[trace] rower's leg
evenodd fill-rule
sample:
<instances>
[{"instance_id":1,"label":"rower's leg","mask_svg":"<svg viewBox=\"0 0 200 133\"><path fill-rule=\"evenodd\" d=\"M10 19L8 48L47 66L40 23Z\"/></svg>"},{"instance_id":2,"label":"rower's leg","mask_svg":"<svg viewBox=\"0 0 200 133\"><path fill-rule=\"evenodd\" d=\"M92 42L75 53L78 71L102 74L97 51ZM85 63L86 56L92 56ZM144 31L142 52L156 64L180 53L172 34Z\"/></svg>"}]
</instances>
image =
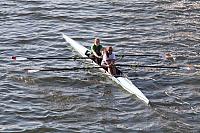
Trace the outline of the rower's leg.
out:
<instances>
[{"instance_id":1,"label":"rower's leg","mask_svg":"<svg viewBox=\"0 0 200 133\"><path fill-rule=\"evenodd\" d=\"M115 66L112 66L112 74L115 75L117 74Z\"/></svg>"},{"instance_id":2,"label":"rower's leg","mask_svg":"<svg viewBox=\"0 0 200 133\"><path fill-rule=\"evenodd\" d=\"M101 65L102 59L103 58L97 58L97 64L100 65Z\"/></svg>"},{"instance_id":3,"label":"rower's leg","mask_svg":"<svg viewBox=\"0 0 200 133\"><path fill-rule=\"evenodd\" d=\"M109 72L112 76L112 71L111 67L108 67L108 74Z\"/></svg>"},{"instance_id":4,"label":"rower's leg","mask_svg":"<svg viewBox=\"0 0 200 133\"><path fill-rule=\"evenodd\" d=\"M110 72L112 75L116 75L116 68L113 66L110 67Z\"/></svg>"},{"instance_id":5,"label":"rower's leg","mask_svg":"<svg viewBox=\"0 0 200 133\"><path fill-rule=\"evenodd\" d=\"M94 54L91 54L90 53L89 58L96 62L96 58Z\"/></svg>"}]
</instances>

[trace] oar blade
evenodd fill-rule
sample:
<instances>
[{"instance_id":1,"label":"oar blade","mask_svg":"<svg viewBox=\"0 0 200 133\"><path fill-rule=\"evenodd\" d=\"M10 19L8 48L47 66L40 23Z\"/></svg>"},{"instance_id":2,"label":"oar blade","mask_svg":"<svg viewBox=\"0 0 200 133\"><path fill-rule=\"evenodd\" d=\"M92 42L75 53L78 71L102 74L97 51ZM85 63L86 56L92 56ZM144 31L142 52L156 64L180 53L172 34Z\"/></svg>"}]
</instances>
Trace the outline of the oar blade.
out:
<instances>
[{"instance_id":1,"label":"oar blade","mask_svg":"<svg viewBox=\"0 0 200 133\"><path fill-rule=\"evenodd\" d=\"M188 65L180 67L181 69L191 71L195 71L196 70L195 66L191 65Z\"/></svg>"},{"instance_id":2,"label":"oar blade","mask_svg":"<svg viewBox=\"0 0 200 133\"><path fill-rule=\"evenodd\" d=\"M36 69L27 69L29 70L25 70L29 73L35 73L40 71L42 70Z\"/></svg>"},{"instance_id":3,"label":"oar blade","mask_svg":"<svg viewBox=\"0 0 200 133\"><path fill-rule=\"evenodd\" d=\"M28 59L24 57L20 57L12 56L12 58L10 59L17 61L24 61Z\"/></svg>"}]
</instances>

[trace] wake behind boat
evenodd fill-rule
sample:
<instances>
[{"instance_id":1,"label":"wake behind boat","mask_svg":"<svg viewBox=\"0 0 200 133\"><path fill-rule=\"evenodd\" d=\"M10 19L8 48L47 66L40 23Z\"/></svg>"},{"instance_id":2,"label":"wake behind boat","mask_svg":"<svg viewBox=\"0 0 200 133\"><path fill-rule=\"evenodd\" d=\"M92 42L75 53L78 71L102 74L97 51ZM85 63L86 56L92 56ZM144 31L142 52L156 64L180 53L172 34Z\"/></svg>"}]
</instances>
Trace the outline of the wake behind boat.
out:
<instances>
[{"instance_id":1,"label":"wake behind boat","mask_svg":"<svg viewBox=\"0 0 200 133\"><path fill-rule=\"evenodd\" d=\"M149 104L149 101L143 93L129 80L125 74L123 74L117 67L117 75L115 76L111 75L108 71L103 68L97 68L99 69L107 76L122 87L122 88L126 90L132 94L136 95L136 96L147 104ZM71 46L74 49L83 57L86 57L90 56L87 54L91 51L85 47L69 37L67 35L63 34L63 37ZM99 66L98 64L93 61L89 58L87 59L85 60L87 60L92 63L90 64L96 67Z\"/></svg>"}]
</instances>

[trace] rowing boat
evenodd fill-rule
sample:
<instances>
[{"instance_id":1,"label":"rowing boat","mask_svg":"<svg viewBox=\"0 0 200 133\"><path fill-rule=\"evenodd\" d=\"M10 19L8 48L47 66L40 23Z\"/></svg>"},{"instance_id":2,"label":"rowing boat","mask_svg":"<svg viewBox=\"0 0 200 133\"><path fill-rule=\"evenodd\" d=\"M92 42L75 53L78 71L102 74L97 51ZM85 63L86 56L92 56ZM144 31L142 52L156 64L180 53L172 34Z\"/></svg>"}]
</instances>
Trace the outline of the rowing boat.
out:
<instances>
[{"instance_id":1,"label":"rowing boat","mask_svg":"<svg viewBox=\"0 0 200 133\"><path fill-rule=\"evenodd\" d=\"M136 95L137 97L147 104L149 104L149 101L143 93L129 80L125 74L123 74L117 67L117 73L119 73L115 76L111 75L108 71L103 68L99 68L102 72L115 82L121 86L122 88L126 90L132 94ZM63 33L63 37L66 41L66 42L70 44L72 48L78 52L82 57L89 57L88 52L90 52L90 50L85 47L74 40L72 39L68 36L64 34ZM93 61L89 58L85 60L90 61L92 65L95 66L99 66L98 64Z\"/></svg>"}]
</instances>

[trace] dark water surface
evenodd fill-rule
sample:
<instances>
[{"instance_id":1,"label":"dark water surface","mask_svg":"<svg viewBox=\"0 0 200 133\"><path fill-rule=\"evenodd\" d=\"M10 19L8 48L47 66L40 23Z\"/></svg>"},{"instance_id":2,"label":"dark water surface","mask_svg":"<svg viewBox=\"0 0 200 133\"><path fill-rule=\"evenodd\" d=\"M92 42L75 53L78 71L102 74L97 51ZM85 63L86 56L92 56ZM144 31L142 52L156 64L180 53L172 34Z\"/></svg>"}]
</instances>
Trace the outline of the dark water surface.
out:
<instances>
[{"instance_id":1,"label":"dark water surface","mask_svg":"<svg viewBox=\"0 0 200 133\"><path fill-rule=\"evenodd\" d=\"M61 57L68 57L78 54L67 45L62 37L63 32L84 45L89 47L93 42L94 37L99 37L104 46L112 45L116 53L160 54L170 52L176 57L176 62L172 63L155 57L127 57L120 60L119 63L138 63L148 65L152 64L163 65L175 65L200 64L199 46L200 36L200 2L196 0L88 0L1 0L0 5L0 51L1 55L0 72L0 132L22 132L26 133L59 132L89 132L93 133L98 132L121 132L125 133L142 132L150 133L162 132L195 133L200 132L200 75L198 71L194 72L193 71L169 69L166 70L120 68L127 74L131 80L148 98L153 104L153 106L147 106L136 97L130 94L101 74L101 72L95 70L79 71L50 72L27 73L21 70L28 68L89 66L82 61L48 60L26 61L11 61L11 56L15 55L23 57L46 57L50 56Z\"/></svg>"}]
</instances>

